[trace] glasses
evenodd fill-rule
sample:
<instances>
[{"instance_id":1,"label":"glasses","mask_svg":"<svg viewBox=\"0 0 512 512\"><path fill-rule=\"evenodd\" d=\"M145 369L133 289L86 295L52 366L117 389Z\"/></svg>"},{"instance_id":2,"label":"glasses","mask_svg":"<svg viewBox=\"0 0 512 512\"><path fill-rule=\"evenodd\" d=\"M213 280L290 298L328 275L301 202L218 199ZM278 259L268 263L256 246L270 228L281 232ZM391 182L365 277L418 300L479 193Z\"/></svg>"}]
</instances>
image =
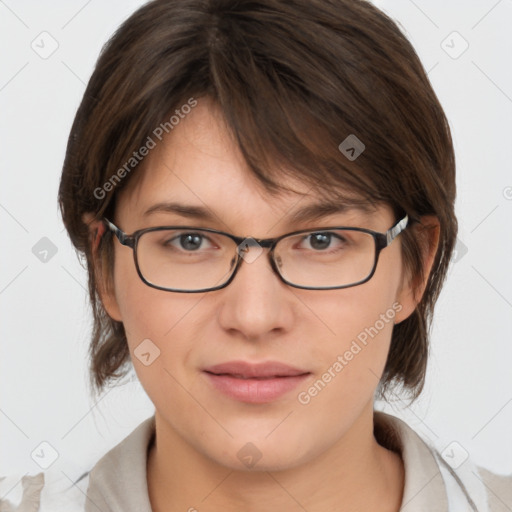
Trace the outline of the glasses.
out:
<instances>
[{"instance_id":1,"label":"glasses","mask_svg":"<svg viewBox=\"0 0 512 512\"><path fill-rule=\"evenodd\" d=\"M342 289L362 284L370 280L375 271L380 253L407 227L409 220L407 214L385 233L354 227L333 227L302 230L269 239L244 238L213 229L184 226L165 226L142 229L128 235L104 217L105 226L115 234L121 244L133 249L136 269L143 282L153 288L174 292L193 293L217 290L226 287L233 279L243 260L250 264L261 254L264 248L268 248L271 267L283 282L293 287L314 290Z\"/></svg>"}]
</instances>

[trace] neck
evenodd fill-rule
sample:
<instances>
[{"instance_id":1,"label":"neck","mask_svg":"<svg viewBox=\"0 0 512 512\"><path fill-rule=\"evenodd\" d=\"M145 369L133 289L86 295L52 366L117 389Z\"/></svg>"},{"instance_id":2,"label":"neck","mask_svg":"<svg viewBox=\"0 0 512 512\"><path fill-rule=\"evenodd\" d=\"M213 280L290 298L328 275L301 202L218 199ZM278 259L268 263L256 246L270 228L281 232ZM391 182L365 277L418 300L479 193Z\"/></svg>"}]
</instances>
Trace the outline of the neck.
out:
<instances>
[{"instance_id":1,"label":"neck","mask_svg":"<svg viewBox=\"0 0 512 512\"><path fill-rule=\"evenodd\" d=\"M212 511L234 512L240 510L251 512L265 512L269 510L277 510L318 512L328 510L346 511L365 510L395 512L400 509L404 483L404 468L400 456L378 444L373 433L373 404L371 404L336 444L308 463L284 470L268 471L240 471L227 468L198 452L188 444L156 413L156 430L155 443L149 448L147 470L148 489L153 512L198 511Z\"/></svg>"}]
</instances>

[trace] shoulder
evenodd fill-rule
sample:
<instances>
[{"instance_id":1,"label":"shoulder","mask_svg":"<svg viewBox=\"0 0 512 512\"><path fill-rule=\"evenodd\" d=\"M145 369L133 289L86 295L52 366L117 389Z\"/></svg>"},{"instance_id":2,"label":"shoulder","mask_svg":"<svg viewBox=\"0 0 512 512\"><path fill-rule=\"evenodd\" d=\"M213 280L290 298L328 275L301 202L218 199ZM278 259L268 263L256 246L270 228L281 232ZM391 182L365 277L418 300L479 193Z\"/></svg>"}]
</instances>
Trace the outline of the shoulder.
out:
<instances>
[{"instance_id":1,"label":"shoulder","mask_svg":"<svg viewBox=\"0 0 512 512\"><path fill-rule=\"evenodd\" d=\"M125 438L100 458L97 462L86 468L72 460L63 460L42 472L35 474L11 474L6 476L0 475L0 512L76 512L110 510L112 505L117 510L137 510L137 512L151 512L146 481L146 466L148 445L154 439L155 425L154 415L141 423Z\"/></svg>"},{"instance_id":2,"label":"shoulder","mask_svg":"<svg viewBox=\"0 0 512 512\"><path fill-rule=\"evenodd\" d=\"M0 511L5 512L21 511L26 512L83 512L85 504L85 493L88 483L88 472L75 481L71 480L62 470L60 475L55 471L48 470L35 474L14 474L6 476L0 476Z\"/></svg>"},{"instance_id":3,"label":"shoulder","mask_svg":"<svg viewBox=\"0 0 512 512\"><path fill-rule=\"evenodd\" d=\"M490 512L510 512L512 509L512 474L506 475L501 475L491 472L484 468L479 467L478 470L479 475L487 491Z\"/></svg>"},{"instance_id":4,"label":"shoulder","mask_svg":"<svg viewBox=\"0 0 512 512\"><path fill-rule=\"evenodd\" d=\"M125 438L104 455L94 466L90 472L89 482L87 490L87 498L86 511L96 512L96 509L110 506L117 510L144 512L152 512L148 494L146 469L148 448L154 440L155 432L155 416L153 415L141 423Z\"/></svg>"},{"instance_id":5,"label":"shoulder","mask_svg":"<svg viewBox=\"0 0 512 512\"><path fill-rule=\"evenodd\" d=\"M439 510L477 510L481 512L512 512L512 475L499 475L477 466L468 458L464 461L456 461L447 449L448 444L440 440L433 441L419 434L399 418L382 412L375 411L375 437L380 444L400 454L404 463L405 475L405 485L403 503L403 510L432 510L432 504Z\"/></svg>"}]
</instances>

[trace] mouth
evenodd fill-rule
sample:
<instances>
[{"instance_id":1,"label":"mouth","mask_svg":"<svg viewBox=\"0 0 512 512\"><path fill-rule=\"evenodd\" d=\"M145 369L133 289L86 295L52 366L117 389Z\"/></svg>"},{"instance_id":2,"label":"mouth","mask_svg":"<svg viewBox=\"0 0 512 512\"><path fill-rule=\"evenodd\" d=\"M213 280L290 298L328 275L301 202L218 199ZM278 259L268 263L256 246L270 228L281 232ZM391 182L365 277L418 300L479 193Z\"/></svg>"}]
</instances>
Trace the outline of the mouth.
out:
<instances>
[{"instance_id":1,"label":"mouth","mask_svg":"<svg viewBox=\"0 0 512 512\"><path fill-rule=\"evenodd\" d=\"M277 362L270 362L255 364L248 363L241 361L234 361L217 365L204 369L203 372L214 389L230 398L241 402L259 404L271 402L285 395L294 389L309 376L311 372Z\"/></svg>"}]
</instances>

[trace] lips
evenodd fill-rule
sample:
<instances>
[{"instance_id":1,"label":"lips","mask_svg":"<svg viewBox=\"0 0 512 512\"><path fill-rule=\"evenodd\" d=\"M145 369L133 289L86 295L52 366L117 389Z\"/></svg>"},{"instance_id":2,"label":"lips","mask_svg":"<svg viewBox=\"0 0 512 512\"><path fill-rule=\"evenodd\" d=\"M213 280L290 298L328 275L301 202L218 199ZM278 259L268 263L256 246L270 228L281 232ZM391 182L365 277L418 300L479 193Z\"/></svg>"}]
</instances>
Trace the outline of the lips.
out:
<instances>
[{"instance_id":1,"label":"lips","mask_svg":"<svg viewBox=\"0 0 512 512\"><path fill-rule=\"evenodd\" d=\"M239 361L234 361L208 367L203 370L208 381L216 391L219 391L229 398L248 403L261 404L270 402L285 395L306 379L310 372L277 362L268 362L255 364Z\"/></svg>"},{"instance_id":2,"label":"lips","mask_svg":"<svg viewBox=\"0 0 512 512\"><path fill-rule=\"evenodd\" d=\"M237 378L246 379L266 379L280 377L292 377L309 373L308 371L295 368L285 364L277 362L270 362L255 364L235 361L216 365L205 369L204 371L217 375L229 375Z\"/></svg>"}]
</instances>

